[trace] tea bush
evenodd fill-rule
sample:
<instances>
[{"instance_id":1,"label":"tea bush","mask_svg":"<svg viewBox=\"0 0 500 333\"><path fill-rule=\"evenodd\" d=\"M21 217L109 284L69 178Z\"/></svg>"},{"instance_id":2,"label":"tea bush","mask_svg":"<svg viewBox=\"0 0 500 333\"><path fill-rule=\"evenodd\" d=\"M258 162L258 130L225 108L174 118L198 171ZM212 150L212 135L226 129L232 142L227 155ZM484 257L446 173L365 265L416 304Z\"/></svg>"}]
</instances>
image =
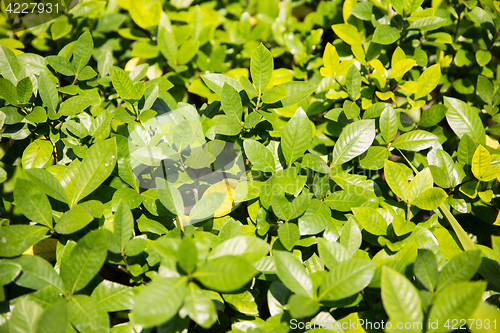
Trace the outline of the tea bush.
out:
<instances>
[{"instance_id":1,"label":"tea bush","mask_svg":"<svg viewBox=\"0 0 500 333\"><path fill-rule=\"evenodd\" d=\"M0 332L292 332L451 332L462 328L474 333L500 331L500 217L499 213L500 139L500 68L499 64L500 2L468 0L294 1L82 0L56 19L23 31L28 22L12 21L3 2L0 29L1 224L0 234Z\"/></svg>"}]
</instances>

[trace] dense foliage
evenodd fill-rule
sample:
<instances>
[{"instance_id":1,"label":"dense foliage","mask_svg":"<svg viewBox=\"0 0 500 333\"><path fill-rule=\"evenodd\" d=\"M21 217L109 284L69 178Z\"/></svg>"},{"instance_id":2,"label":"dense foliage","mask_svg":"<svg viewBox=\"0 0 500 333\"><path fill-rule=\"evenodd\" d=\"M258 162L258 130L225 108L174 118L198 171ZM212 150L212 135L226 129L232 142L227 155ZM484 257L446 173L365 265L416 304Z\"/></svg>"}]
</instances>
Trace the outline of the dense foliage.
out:
<instances>
[{"instance_id":1,"label":"dense foliage","mask_svg":"<svg viewBox=\"0 0 500 333\"><path fill-rule=\"evenodd\" d=\"M468 0L294 1L86 0L54 20L27 30L12 26L3 1L0 23L0 189L0 332L234 332L285 332L310 330L318 332L447 332L466 328L473 333L500 331L500 217L499 213L500 139L500 68L499 64L500 2Z\"/></svg>"}]
</instances>

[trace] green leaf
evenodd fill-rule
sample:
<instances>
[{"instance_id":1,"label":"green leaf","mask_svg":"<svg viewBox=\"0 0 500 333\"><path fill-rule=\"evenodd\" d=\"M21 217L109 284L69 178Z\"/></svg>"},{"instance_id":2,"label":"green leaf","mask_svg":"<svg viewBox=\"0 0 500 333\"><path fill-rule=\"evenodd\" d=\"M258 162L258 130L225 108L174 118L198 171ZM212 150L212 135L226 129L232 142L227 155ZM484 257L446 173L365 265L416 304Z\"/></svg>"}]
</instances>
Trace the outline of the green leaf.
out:
<instances>
[{"instance_id":1,"label":"green leaf","mask_svg":"<svg viewBox=\"0 0 500 333\"><path fill-rule=\"evenodd\" d=\"M469 318L472 322L473 319L477 323L495 322L497 323L500 319L500 317L496 306L492 305L487 302L481 302L474 312ZM493 325L488 325L490 326L477 324L469 326L472 333L494 333L498 329Z\"/></svg>"},{"instance_id":2,"label":"green leaf","mask_svg":"<svg viewBox=\"0 0 500 333\"><path fill-rule=\"evenodd\" d=\"M193 240L188 237L182 239L177 252L177 257L179 266L182 270L188 274L192 273L196 267L196 265L198 258L198 254L197 249Z\"/></svg>"},{"instance_id":3,"label":"green leaf","mask_svg":"<svg viewBox=\"0 0 500 333\"><path fill-rule=\"evenodd\" d=\"M415 96L415 100L426 96L434 90L437 86L440 80L441 74L441 69L439 64L434 64L436 65L431 66L424 71L420 76L417 81L417 86Z\"/></svg>"},{"instance_id":4,"label":"green leaf","mask_svg":"<svg viewBox=\"0 0 500 333\"><path fill-rule=\"evenodd\" d=\"M0 92L1 96L5 100L7 104L16 105L18 104L18 95L16 87L9 80L2 78L0 80Z\"/></svg>"},{"instance_id":5,"label":"green leaf","mask_svg":"<svg viewBox=\"0 0 500 333\"><path fill-rule=\"evenodd\" d=\"M384 45L389 45L397 41L400 37L400 33L399 29L392 27L388 25L379 25L375 30L373 35L372 42L373 42Z\"/></svg>"},{"instance_id":6,"label":"green leaf","mask_svg":"<svg viewBox=\"0 0 500 333\"><path fill-rule=\"evenodd\" d=\"M290 253L281 251L274 251L273 256L275 260L277 274L282 283L294 293L313 298L313 284L311 279L303 265L295 256Z\"/></svg>"},{"instance_id":7,"label":"green leaf","mask_svg":"<svg viewBox=\"0 0 500 333\"><path fill-rule=\"evenodd\" d=\"M87 295L75 295L69 299L68 309L69 311L69 320L74 327L80 332L91 333L95 333L108 332L110 324L108 315L96 301Z\"/></svg>"},{"instance_id":8,"label":"green leaf","mask_svg":"<svg viewBox=\"0 0 500 333\"><path fill-rule=\"evenodd\" d=\"M176 41L173 35L169 32L162 26L158 26L158 45L163 56L168 60L172 62L176 62L178 48L177 47Z\"/></svg>"},{"instance_id":9,"label":"green leaf","mask_svg":"<svg viewBox=\"0 0 500 333\"><path fill-rule=\"evenodd\" d=\"M341 244L337 242L328 241L324 238L318 238L318 250L320 258L325 262L326 267L331 269L337 265L337 263L345 261L351 258L347 249Z\"/></svg>"},{"instance_id":10,"label":"green leaf","mask_svg":"<svg viewBox=\"0 0 500 333\"><path fill-rule=\"evenodd\" d=\"M187 315L194 321L203 328L208 329L217 321L217 312L213 300L194 283L190 282L186 287L184 303L179 312L181 316Z\"/></svg>"},{"instance_id":11,"label":"green leaf","mask_svg":"<svg viewBox=\"0 0 500 333\"><path fill-rule=\"evenodd\" d=\"M491 60L492 58L491 52L488 50L478 50L475 55L477 63L482 67L486 66Z\"/></svg>"},{"instance_id":12,"label":"green leaf","mask_svg":"<svg viewBox=\"0 0 500 333\"><path fill-rule=\"evenodd\" d=\"M239 82L232 78L221 74L206 74L201 76L206 85L215 93L220 96L222 93L222 89L225 83L233 87L236 91L240 92L243 89Z\"/></svg>"},{"instance_id":13,"label":"green leaf","mask_svg":"<svg viewBox=\"0 0 500 333\"><path fill-rule=\"evenodd\" d=\"M431 250L420 249L417 257L413 266L413 271L417 279L428 291L433 292L436 288L439 274L438 269L436 258L434 254Z\"/></svg>"},{"instance_id":14,"label":"green leaf","mask_svg":"<svg viewBox=\"0 0 500 333\"><path fill-rule=\"evenodd\" d=\"M240 256L250 263L256 263L268 253L270 249L270 245L265 241L253 236L236 236L225 241L213 248L213 250L209 253L208 258L213 259L227 255Z\"/></svg>"},{"instance_id":15,"label":"green leaf","mask_svg":"<svg viewBox=\"0 0 500 333\"><path fill-rule=\"evenodd\" d=\"M297 159L303 156L305 151L309 148L313 135L312 127L311 127L309 119L306 113L299 107L292 118L288 122L284 129L281 141L281 145L284 157L289 167L291 167L293 162Z\"/></svg>"},{"instance_id":16,"label":"green leaf","mask_svg":"<svg viewBox=\"0 0 500 333\"><path fill-rule=\"evenodd\" d=\"M451 213L449 209L442 203L439 207L446 217L450 223L457 236L460 241L460 243L462 246L466 251L475 249L475 245L452 214Z\"/></svg>"},{"instance_id":17,"label":"green leaf","mask_svg":"<svg viewBox=\"0 0 500 333\"><path fill-rule=\"evenodd\" d=\"M288 95L287 89L282 85L278 85L266 91L262 96L262 101L267 104L271 104L276 103L283 99L287 97Z\"/></svg>"},{"instance_id":18,"label":"green leaf","mask_svg":"<svg viewBox=\"0 0 500 333\"><path fill-rule=\"evenodd\" d=\"M58 300L45 308L38 321L37 326L36 333L66 333L69 319L67 302L64 300Z\"/></svg>"},{"instance_id":19,"label":"green leaf","mask_svg":"<svg viewBox=\"0 0 500 333\"><path fill-rule=\"evenodd\" d=\"M71 63L76 74L78 75L81 71L87 64L91 58L94 46L93 40L90 31L86 31L79 37L75 45L73 53L73 58Z\"/></svg>"},{"instance_id":20,"label":"green leaf","mask_svg":"<svg viewBox=\"0 0 500 333\"><path fill-rule=\"evenodd\" d=\"M36 333L36 326L37 322L43 311L42 307L36 303L28 299L25 298L18 301L14 307L12 311L8 322L8 326L12 332L21 333ZM4 327L7 325L3 325Z\"/></svg>"},{"instance_id":21,"label":"green leaf","mask_svg":"<svg viewBox=\"0 0 500 333\"><path fill-rule=\"evenodd\" d=\"M471 138L468 134L464 134L459 143L457 151L457 158L459 162L465 164L469 164L469 166L472 162L473 156L478 146Z\"/></svg>"},{"instance_id":22,"label":"green leaf","mask_svg":"<svg viewBox=\"0 0 500 333\"><path fill-rule=\"evenodd\" d=\"M50 114L55 114L57 109L58 101L58 94L57 90L56 85L45 73L42 73L38 79L38 83L39 93L42 100L44 104L47 108Z\"/></svg>"},{"instance_id":23,"label":"green leaf","mask_svg":"<svg viewBox=\"0 0 500 333\"><path fill-rule=\"evenodd\" d=\"M125 247L130 240L133 236L134 228L134 219L129 207L125 201L120 200L117 208L114 215L114 224L113 233L116 240L119 246L121 253L124 253Z\"/></svg>"},{"instance_id":24,"label":"green leaf","mask_svg":"<svg viewBox=\"0 0 500 333\"><path fill-rule=\"evenodd\" d=\"M348 70L346 76L346 87L349 94L349 96L353 101L356 100L361 88L361 76L359 72L359 71L355 65L351 65L351 66Z\"/></svg>"},{"instance_id":25,"label":"green leaf","mask_svg":"<svg viewBox=\"0 0 500 333\"><path fill-rule=\"evenodd\" d=\"M254 87L255 87L260 97L271 80L273 70L274 66L273 58L270 51L261 43L255 50L252 55L250 65L250 71Z\"/></svg>"},{"instance_id":26,"label":"green leaf","mask_svg":"<svg viewBox=\"0 0 500 333\"><path fill-rule=\"evenodd\" d=\"M308 297L298 294L294 294L289 298L287 307L290 313L293 318L301 318L313 316L318 312L320 308L320 304L316 301Z\"/></svg>"},{"instance_id":27,"label":"green leaf","mask_svg":"<svg viewBox=\"0 0 500 333\"><path fill-rule=\"evenodd\" d=\"M328 174L331 173L331 169L330 169L325 161L319 156L314 154L308 153L303 157L301 167L305 167L320 173Z\"/></svg>"},{"instance_id":28,"label":"green leaf","mask_svg":"<svg viewBox=\"0 0 500 333\"><path fill-rule=\"evenodd\" d=\"M433 210L440 206L444 202L448 196L444 190L440 188L430 188L421 193L417 198L412 204L422 209L427 210Z\"/></svg>"},{"instance_id":29,"label":"green leaf","mask_svg":"<svg viewBox=\"0 0 500 333\"><path fill-rule=\"evenodd\" d=\"M80 165L80 160L77 159L72 162L65 169L60 178L60 182L68 198L69 199L73 197L76 183L78 179L78 173Z\"/></svg>"},{"instance_id":30,"label":"green leaf","mask_svg":"<svg viewBox=\"0 0 500 333\"><path fill-rule=\"evenodd\" d=\"M30 247L42 239L46 238L47 228L43 226L29 225L9 225L0 227L0 241L2 245L0 248L0 257L13 257L21 255L24 252Z\"/></svg>"},{"instance_id":31,"label":"green leaf","mask_svg":"<svg viewBox=\"0 0 500 333\"><path fill-rule=\"evenodd\" d=\"M471 170L474 175L478 180L485 181L490 181L494 179L500 175L500 167L495 165L491 165L491 156L487 149L480 145L476 149L472 159Z\"/></svg>"},{"instance_id":32,"label":"green leaf","mask_svg":"<svg viewBox=\"0 0 500 333\"><path fill-rule=\"evenodd\" d=\"M369 196L368 191L362 191L361 193L357 193L354 191L350 191L345 190L341 191L337 191L328 196L324 201L331 209L339 211L344 212L350 211L353 207L368 206L379 205L373 202L376 201L376 196Z\"/></svg>"},{"instance_id":33,"label":"green leaf","mask_svg":"<svg viewBox=\"0 0 500 333\"><path fill-rule=\"evenodd\" d=\"M335 34L346 43L350 45L362 44L363 40L362 36L356 27L352 25L348 24L335 24L337 25L332 25L332 28Z\"/></svg>"},{"instance_id":34,"label":"green leaf","mask_svg":"<svg viewBox=\"0 0 500 333\"><path fill-rule=\"evenodd\" d=\"M21 273L21 267L20 265L9 261L4 260L0 261L0 286L3 286L10 283L11 282ZM3 295L1 289L0 292L0 298L3 302Z\"/></svg>"},{"instance_id":35,"label":"green leaf","mask_svg":"<svg viewBox=\"0 0 500 333\"><path fill-rule=\"evenodd\" d=\"M183 65L189 63L198 52L199 46L200 46L200 42L196 40L188 40L182 44L179 49L177 55L177 62L179 65Z\"/></svg>"},{"instance_id":36,"label":"green leaf","mask_svg":"<svg viewBox=\"0 0 500 333\"><path fill-rule=\"evenodd\" d=\"M438 16L433 16L435 17L430 17L418 20L413 22L409 25L408 29L417 29L421 31L428 31L438 29L443 26L446 22L446 20Z\"/></svg>"},{"instance_id":37,"label":"green leaf","mask_svg":"<svg viewBox=\"0 0 500 333\"><path fill-rule=\"evenodd\" d=\"M95 219L86 209L79 206L74 206L72 209L65 212L57 223L55 227L56 231L61 234L70 234L82 229Z\"/></svg>"},{"instance_id":38,"label":"green leaf","mask_svg":"<svg viewBox=\"0 0 500 333\"><path fill-rule=\"evenodd\" d=\"M151 2L143 0L136 1L130 1L129 3L130 7L129 12L134 22L140 27L144 29L148 29L154 27L158 25L160 21L162 11L162 7L161 3L157 2Z\"/></svg>"},{"instance_id":39,"label":"green leaf","mask_svg":"<svg viewBox=\"0 0 500 333\"><path fill-rule=\"evenodd\" d=\"M56 272L51 264L41 257L34 255L23 255L17 258L11 260L22 266L22 273L15 282L19 286L36 290L40 290L48 286L52 286L60 292L64 293L64 285L60 275Z\"/></svg>"},{"instance_id":40,"label":"green leaf","mask_svg":"<svg viewBox=\"0 0 500 333\"><path fill-rule=\"evenodd\" d=\"M478 75L477 83L476 88L476 92L480 99L486 103L490 105L492 105L494 100L494 88L491 82L485 77L481 75Z\"/></svg>"},{"instance_id":41,"label":"green leaf","mask_svg":"<svg viewBox=\"0 0 500 333\"><path fill-rule=\"evenodd\" d=\"M58 113L63 116L71 116L76 115L82 113L86 109L91 106L92 102L91 98L84 96L75 96L68 99L61 103Z\"/></svg>"},{"instance_id":42,"label":"green leaf","mask_svg":"<svg viewBox=\"0 0 500 333\"><path fill-rule=\"evenodd\" d=\"M245 89L243 89L247 94L250 99L252 99L258 96L257 92L255 89L255 88L250 81L246 76L241 76L239 79L239 84ZM264 99L264 98L265 93L262 97L264 102L267 103Z\"/></svg>"},{"instance_id":43,"label":"green leaf","mask_svg":"<svg viewBox=\"0 0 500 333\"><path fill-rule=\"evenodd\" d=\"M57 72L66 76L74 76L75 72L73 67L69 61L65 58L61 56L48 56L46 59L49 65Z\"/></svg>"},{"instance_id":44,"label":"green leaf","mask_svg":"<svg viewBox=\"0 0 500 333\"><path fill-rule=\"evenodd\" d=\"M242 128L240 123L233 118L225 115L218 117L216 124L215 129L218 134L232 136L240 134L242 132Z\"/></svg>"},{"instance_id":45,"label":"green leaf","mask_svg":"<svg viewBox=\"0 0 500 333\"><path fill-rule=\"evenodd\" d=\"M344 225L341 231L340 240L340 244L346 248L349 257L352 257L356 251L360 248L362 241L362 236L360 231L357 225L353 219L349 219Z\"/></svg>"},{"instance_id":46,"label":"green leaf","mask_svg":"<svg viewBox=\"0 0 500 333\"><path fill-rule=\"evenodd\" d=\"M140 81L133 84L129 76L125 72L120 70L114 69L112 75L112 80L113 86L117 92L120 97L132 104L136 102L142 98L144 94L145 90L145 85L144 81Z\"/></svg>"},{"instance_id":47,"label":"green leaf","mask_svg":"<svg viewBox=\"0 0 500 333\"><path fill-rule=\"evenodd\" d=\"M189 219L190 223L194 223L205 220L213 216L217 210L221 207L226 197L227 193L217 192L212 192L207 195L203 196L194 206L191 211L189 215Z\"/></svg>"},{"instance_id":48,"label":"green leaf","mask_svg":"<svg viewBox=\"0 0 500 333\"><path fill-rule=\"evenodd\" d=\"M16 205L24 215L33 221L44 225L48 227L52 228L52 209L49 201L45 193L35 184L29 181L22 179L17 179L14 189L14 198Z\"/></svg>"},{"instance_id":49,"label":"green leaf","mask_svg":"<svg viewBox=\"0 0 500 333\"><path fill-rule=\"evenodd\" d=\"M439 324L438 329L434 330L434 332L450 332L454 329L444 327L446 322L452 323L454 319L455 322L465 318L469 318L481 301L482 295L486 287L486 282L458 282L460 283L453 284L441 291L439 299L437 298L430 311L429 318L430 322L438 322Z\"/></svg>"},{"instance_id":50,"label":"green leaf","mask_svg":"<svg viewBox=\"0 0 500 333\"><path fill-rule=\"evenodd\" d=\"M349 161L355 157L360 155L368 149L372 143L375 137L375 121L371 119L369 120L360 120L346 126L343 130L333 149L331 168L342 164Z\"/></svg>"},{"instance_id":51,"label":"green leaf","mask_svg":"<svg viewBox=\"0 0 500 333\"><path fill-rule=\"evenodd\" d=\"M134 298L137 293L137 289L114 282L106 280L104 280L92 291L91 298L95 300L106 312L114 312L128 310L132 309L134 305Z\"/></svg>"},{"instance_id":52,"label":"green leaf","mask_svg":"<svg viewBox=\"0 0 500 333\"><path fill-rule=\"evenodd\" d=\"M31 79L32 78L26 77L19 81L16 89L17 91L17 95L20 102L25 104L29 102L33 93L33 85Z\"/></svg>"},{"instance_id":53,"label":"green leaf","mask_svg":"<svg viewBox=\"0 0 500 333\"><path fill-rule=\"evenodd\" d=\"M253 266L247 261L240 257L231 255L228 255L209 260L207 262L197 269L193 276L206 287L221 292L232 292L241 288L251 280L257 272Z\"/></svg>"},{"instance_id":54,"label":"green leaf","mask_svg":"<svg viewBox=\"0 0 500 333\"><path fill-rule=\"evenodd\" d=\"M107 50L102 52L98 59L97 66L98 71L101 77L107 77L110 72L113 65L113 55L111 50ZM116 14L119 15L121 14Z\"/></svg>"},{"instance_id":55,"label":"green leaf","mask_svg":"<svg viewBox=\"0 0 500 333\"><path fill-rule=\"evenodd\" d=\"M481 120L477 112L472 109L473 108L461 100L449 97L444 97L444 102L448 109L446 114L446 118L450 126L458 137L461 138L467 133L476 145L480 144L485 145L485 131Z\"/></svg>"},{"instance_id":56,"label":"green leaf","mask_svg":"<svg viewBox=\"0 0 500 333\"><path fill-rule=\"evenodd\" d=\"M273 195L272 200L272 204L273 210L277 217L287 222L298 217L303 214L307 207L309 200L309 196L305 191L290 203L288 199L282 195Z\"/></svg>"},{"instance_id":57,"label":"green leaf","mask_svg":"<svg viewBox=\"0 0 500 333\"><path fill-rule=\"evenodd\" d=\"M368 2L360 2L355 5L355 6L351 8L350 13L356 17L363 20L368 21L370 21L373 14L373 4Z\"/></svg>"},{"instance_id":58,"label":"green leaf","mask_svg":"<svg viewBox=\"0 0 500 333\"><path fill-rule=\"evenodd\" d=\"M375 263L365 259L353 259L341 262L334 266L326 276L324 281L320 287L319 292L319 299L330 301L337 301L351 296L356 294L368 286L375 272Z\"/></svg>"},{"instance_id":59,"label":"green leaf","mask_svg":"<svg viewBox=\"0 0 500 333\"><path fill-rule=\"evenodd\" d=\"M388 158L390 153L386 147L378 146L372 146L367 149L366 154L362 154L359 162L361 167L370 170L378 170L384 167L385 160Z\"/></svg>"},{"instance_id":60,"label":"green leaf","mask_svg":"<svg viewBox=\"0 0 500 333\"><path fill-rule=\"evenodd\" d=\"M397 117L395 111L391 106L387 106L382 113L380 117L380 131L384 140L386 144L392 141L396 135L398 131L398 122Z\"/></svg>"},{"instance_id":61,"label":"green leaf","mask_svg":"<svg viewBox=\"0 0 500 333\"><path fill-rule=\"evenodd\" d=\"M434 182L441 187L445 188L454 187L458 186L461 182L462 178L456 168L453 159L444 151L438 148L436 155L435 160L431 162L430 168L433 174ZM433 166L437 166L438 174L445 178L443 182L441 179L441 186L438 181L434 175L436 170Z\"/></svg>"},{"instance_id":62,"label":"green leaf","mask_svg":"<svg viewBox=\"0 0 500 333\"><path fill-rule=\"evenodd\" d=\"M386 266L382 268L381 289L382 301L385 309L392 323L401 322L409 322L414 323L423 321L424 317L422 309L422 303L417 290L405 276L398 272ZM410 332L421 332L417 329L404 330Z\"/></svg>"},{"instance_id":63,"label":"green leaf","mask_svg":"<svg viewBox=\"0 0 500 333\"><path fill-rule=\"evenodd\" d=\"M351 209L355 215L358 222L364 229L372 234L377 235L387 235L387 224L385 220L381 214L375 209L370 207L359 207Z\"/></svg>"},{"instance_id":64,"label":"green leaf","mask_svg":"<svg viewBox=\"0 0 500 333\"><path fill-rule=\"evenodd\" d=\"M281 224L278 230L278 236L280 241L285 248L290 251L296 244L299 241L300 237L300 233L299 228L296 224L289 222Z\"/></svg>"},{"instance_id":65,"label":"green leaf","mask_svg":"<svg viewBox=\"0 0 500 333\"><path fill-rule=\"evenodd\" d=\"M115 167L117 156L117 148L115 139L108 139L94 144L87 152L78 170L78 178L76 181L74 194L70 205L73 206L100 186L109 176Z\"/></svg>"},{"instance_id":66,"label":"green leaf","mask_svg":"<svg viewBox=\"0 0 500 333\"><path fill-rule=\"evenodd\" d=\"M412 202L420 196L420 194L433 187L433 180L432 175L429 168L425 168L425 169L416 174L410 183L409 187L409 191L407 194L408 203Z\"/></svg>"},{"instance_id":67,"label":"green leaf","mask_svg":"<svg viewBox=\"0 0 500 333\"><path fill-rule=\"evenodd\" d=\"M393 193L406 202L408 201L408 196L410 188L408 182L406 174L403 168L397 163L387 160L385 161L384 170L385 178L387 183L391 189Z\"/></svg>"},{"instance_id":68,"label":"green leaf","mask_svg":"<svg viewBox=\"0 0 500 333\"><path fill-rule=\"evenodd\" d=\"M239 93L232 87L228 84L224 83L221 96L221 101L222 109L227 116L232 118L236 121L241 125L242 125L243 106L241 100Z\"/></svg>"},{"instance_id":69,"label":"green leaf","mask_svg":"<svg viewBox=\"0 0 500 333\"><path fill-rule=\"evenodd\" d=\"M301 235L313 235L317 234L325 229L331 222L331 211L327 205L317 199L311 199L308 204L306 210L303 215L299 217L298 224Z\"/></svg>"},{"instance_id":70,"label":"green leaf","mask_svg":"<svg viewBox=\"0 0 500 333\"><path fill-rule=\"evenodd\" d=\"M392 66L390 74L388 77L389 79L393 78L396 79L400 78L406 73L411 70L416 63L416 61L412 59L408 59L404 58L406 59L402 59Z\"/></svg>"},{"instance_id":71,"label":"green leaf","mask_svg":"<svg viewBox=\"0 0 500 333\"><path fill-rule=\"evenodd\" d=\"M439 138L435 135L429 132L421 130L416 130L403 134L396 139L391 146L402 150L415 151L420 151L428 148L434 145L439 144Z\"/></svg>"},{"instance_id":72,"label":"green leaf","mask_svg":"<svg viewBox=\"0 0 500 333\"><path fill-rule=\"evenodd\" d=\"M95 117L89 130L89 135L96 137L100 136L106 129L107 128L109 128L109 125L112 119L112 115L109 111L105 110L104 110L96 117Z\"/></svg>"},{"instance_id":73,"label":"green leaf","mask_svg":"<svg viewBox=\"0 0 500 333\"><path fill-rule=\"evenodd\" d=\"M72 294L77 291L85 287L94 277L98 273L105 261L107 254L107 239L106 232L102 229L98 229L88 233L78 241L76 246L69 255L65 256L61 264L61 274L66 290Z\"/></svg>"},{"instance_id":74,"label":"green leaf","mask_svg":"<svg viewBox=\"0 0 500 333\"><path fill-rule=\"evenodd\" d=\"M259 314L258 307L255 300L254 296L248 291L244 291L244 292L236 294L224 294L223 297L226 302L233 308L240 313L252 316L258 316Z\"/></svg>"},{"instance_id":75,"label":"green leaf","mask_svg":"<svg viewBox=\"0 0 500 333\"><path fill-rule=\"evenodd\" d=\"M181 194L177 188L172 184L162 178L157 177L155 180L158 196L162 204L172 213L182 217L184 216L184 203Z\"/></svg>"},{"instance_id":76,"label":"green leaf","mask_svg":"<svg viewBox=\"0 0 500 333\"><path fill-rule=\"evenodd\" d=\"M254 140L248 139L243 142L245 153L248 158L252 164L254 169L266 172L276 172L276 164L273 156L270 150L267 149L264 145L259 142Z\"/></svg>"},{"instance_id":77,"label":"green leaf","mask_svg":"<svg viewBox=\"0 0 500 333\"><path fill-rule=\"evenodd\" d=\"M32 110L26 117L25 119L29 121L37 124L46 122L47 118L47 112L44 107L39 106L35 106Z\"/></svg>"},{"instance_id":78,"label":"green leaf","mask_svg":"<svg viewBox=\"0 0 500 333\"><path fill-rule=\"evenodd\" d=\"M443 268L439 276L437 283L437 292L438 292L455 283L468 281L475 275L481 264L481 251L477 250L472 251L465 251L453 257Z\"/></svg>"},{"instance_id":79,"label":"green leaf","mask_svg":"<svg viewBox=\"0 0 500 333\"><path fill-rule=\"evenodd\" d=\"M270 105L270 107L274 107L278 108L291 106L296 104L300 102L306 98L315 91L317 87L313 84L309 82L299 81L291 81L280 84L278 87L285 87L288 96L283 98L280 102Z\"/></svg>"},{"instance_id":80,"label":"green leaf","mask_svg":"<svg viewBox=\"0 0 500 333\"><path fill-rule=\"evenodd\" d=\"M17 58L14 52L4 45L0 45L0 73L3 77L11 82L16 87L18 82L25 76L25 70Z\"/></svg>"}]
</instances>

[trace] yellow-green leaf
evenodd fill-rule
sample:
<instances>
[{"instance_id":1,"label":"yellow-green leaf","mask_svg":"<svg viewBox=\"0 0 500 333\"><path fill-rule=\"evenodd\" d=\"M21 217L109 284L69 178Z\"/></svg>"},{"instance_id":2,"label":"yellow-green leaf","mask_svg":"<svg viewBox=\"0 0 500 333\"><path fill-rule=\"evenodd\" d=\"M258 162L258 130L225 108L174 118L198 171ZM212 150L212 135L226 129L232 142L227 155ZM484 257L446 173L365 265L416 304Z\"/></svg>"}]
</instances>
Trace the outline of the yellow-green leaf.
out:
<instances>
[{"instance_id":1,"label":"yellow-green leaf","mask_svg":"<svg viewBox=\"0 0 500 333\"><path fill-rule=\"evenodd\" d=\"M391 72L388 78L399 78L401 77L410 70L412 69L416 62L415 60L411 59L404 59L399 61L392 67Z\"/></svg>"},{"instance_id":2,"label":"yellow-green leaf","mask_svg":"<svg viewBox=\"0 0 500 333\"><path fill-rule=\"evenodd\" d=\"M336 35L346 43L350 45L361 44L362 42L362 36L356 27L352 25L343 23L345 24L340 24L332 25L332 28Z\"/></svg>"},{"instance_id":3,"label":"yellow-green leaf","mask_svg":"<svg viewBox=\"0 0 500 333\"><path fill-rule=\"evenodd\" d=\"M489 181L494 179L500 175L500 166L491 165L491 158L490 154L487 149L480 145L479 145L474 154L472 160L472 164L471 169L473 173L476 178L482 181Z\"/></svg>"},{"instance_id":4,"label":"yellow-green leaf","mask_svg":"<svg viewBox=\"0 0 500 333\"><path fill-rule=\"evenodd\" d=\"M435 64L427 69L422 73L417 81L417 91L415 94L415 99L423 97L432 92L437 86L440 80L441 74L440 64Z\"/></svg>"}]
</instances>

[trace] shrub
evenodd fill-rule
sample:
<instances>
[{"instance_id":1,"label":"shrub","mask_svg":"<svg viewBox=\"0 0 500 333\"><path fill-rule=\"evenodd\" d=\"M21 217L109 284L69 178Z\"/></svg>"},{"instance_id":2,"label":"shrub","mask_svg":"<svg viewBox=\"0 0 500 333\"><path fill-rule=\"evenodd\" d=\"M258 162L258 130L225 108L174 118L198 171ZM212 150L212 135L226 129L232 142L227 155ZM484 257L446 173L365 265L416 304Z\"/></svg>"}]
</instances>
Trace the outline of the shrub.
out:
<instances>
[{"instance_id":1,"label":"shrub","mask_svg":"<svg viewBox=\"0 0 500 333\"><path fill-rule=\"evenodd\" d=\"M497 198L500 167L498 116L500 99L497 37L500 33L500 7L498 1L331 1L253 1L249 2L203 1L85 0L54 20L25 31L11 24L4 6L0 44L1 209L0 234L0 332L225 332L290 332L323 328L335 332L363 331L447 332L467 328L472 332L498 332L500 277L499 203Z\"/></svg>"}]
</instances>

